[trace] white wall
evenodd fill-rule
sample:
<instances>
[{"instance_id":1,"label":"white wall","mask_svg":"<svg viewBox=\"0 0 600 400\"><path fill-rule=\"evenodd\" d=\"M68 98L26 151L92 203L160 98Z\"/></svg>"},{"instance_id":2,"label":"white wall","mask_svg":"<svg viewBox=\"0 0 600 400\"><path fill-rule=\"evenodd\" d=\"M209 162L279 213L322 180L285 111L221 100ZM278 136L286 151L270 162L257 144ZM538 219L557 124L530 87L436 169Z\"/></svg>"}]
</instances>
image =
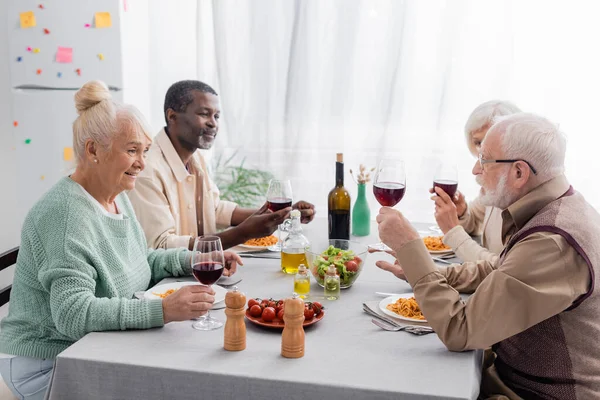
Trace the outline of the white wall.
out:
<instances>
[{"instance_id":1,"label":"white wall","mask_svg":"<svg viewBox=\"0 0 600 400\"><path fill-rule=\"evenodd\" d=\"M7 2L0 1L0 47L0 253L18 245L19 241L18 225L16 209L17 201L15 194L16 190L16 184L14 170L16 164L15 159L15 145L13 132L14 128L11 118L10 87L8 48L8 31L6 13L7 15Z\"/></svg>"},{"instance_id":2,"label":"white wall","mask_svg":"<svg viewBox=\"0 0 600 400\"><path fill-rule=\"evenodd\" d=\"M197 0L177 0L177 7L173 6L173 2L161 0L149 0L149 66L150 88L150 113L149 118L152 129L157 133L164 125L163 107L165 94L170 85L179 80L192 79L197 79L196 59L197 55L196 42L196 18Z\"/></svg>"}]
</instances>

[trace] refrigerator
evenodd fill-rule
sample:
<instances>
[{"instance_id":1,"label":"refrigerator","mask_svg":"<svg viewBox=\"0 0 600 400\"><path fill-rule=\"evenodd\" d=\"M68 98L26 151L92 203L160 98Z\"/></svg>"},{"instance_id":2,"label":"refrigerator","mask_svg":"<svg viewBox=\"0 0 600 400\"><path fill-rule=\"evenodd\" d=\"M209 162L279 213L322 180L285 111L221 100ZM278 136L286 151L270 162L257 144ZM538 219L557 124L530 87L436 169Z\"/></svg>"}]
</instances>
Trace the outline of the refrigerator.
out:
<instances>
[{"instance_id":1,"label":"refrigerator","mask_svg":"<svg viewBox=\"0 0 600 400\"><path fill-rule=\"evenodd\" d=\"M96 79L104 81L109 87L115 100L123 102L123 70L121 17L127 6L126 0L55 0L51 1L9 0L7 17L8 29L11 96L11 108L16 157L17 200L20 226L31 207L60 179L74 171L75 161L72 151L72 125L77 116L73 95L85 82Z\"/></svg>"}]
</instances>

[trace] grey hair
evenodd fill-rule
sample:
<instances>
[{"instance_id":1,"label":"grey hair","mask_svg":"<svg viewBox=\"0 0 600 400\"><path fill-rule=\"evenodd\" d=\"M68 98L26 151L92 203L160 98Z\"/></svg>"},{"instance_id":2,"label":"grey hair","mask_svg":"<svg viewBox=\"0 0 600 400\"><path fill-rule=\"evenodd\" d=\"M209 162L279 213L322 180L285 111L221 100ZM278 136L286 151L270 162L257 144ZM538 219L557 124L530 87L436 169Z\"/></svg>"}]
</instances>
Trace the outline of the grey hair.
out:
<instances>
[{"instance_id":1,"label":"grey hair","mask_svg":"<svg viewBox=\"0 0 600 400\"><path fill-rule=\"evenodd\" d=\"M474 109L467 120L464 130L468 148L473 155L477 155L477 150L472 142L472 134L482 129L487 126L491 127L496 117L509 115L521 112L519 108L511 102L498 100L492 100L481 104Z\"/></svg>"},{"instance_id":2,"label":"grey hair","mask_svg":"<svg viewBox=\"0 0 600 400\"><path fill-rule=\"evenodd\" d=\"M504 159L520 159L528 161L537 171L537 179L542 183L564 173L564 164L566 149L566 138L557 125L545 118L531 113L520 113L497 118L488 133L499 130L502 132L501 143Z\"/></svg>"},{"instance_id":3,"label":"grey hair","mask_svg":"<svg viewBox=\"0 0 600 400\"><path fill-rule=\"evenodd\" d=\"M75 94L76 109L79 115L73 124L73 147L77 162L83 162L85 158L85 146L87 141L91 140L107 149L111 148L111 143L117 135L131 130L143 133L151 140L151 135L144 117L134 106L121 104L113 100L109 90L105 83L100 81L90 81L85 84Z\"/></svg>"}]
</instances>

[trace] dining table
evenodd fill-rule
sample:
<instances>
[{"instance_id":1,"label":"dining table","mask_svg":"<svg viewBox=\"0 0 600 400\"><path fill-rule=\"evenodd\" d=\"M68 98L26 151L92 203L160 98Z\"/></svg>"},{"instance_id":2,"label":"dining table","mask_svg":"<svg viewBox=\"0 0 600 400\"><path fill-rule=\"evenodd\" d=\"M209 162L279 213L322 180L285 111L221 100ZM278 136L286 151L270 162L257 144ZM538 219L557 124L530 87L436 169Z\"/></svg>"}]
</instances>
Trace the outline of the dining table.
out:
<instances>
[{"instance_id":1,"label":"dining table","mask_svg":"<svg viewBox=\"0 0 600 400\"><path fill-rule=\"evenodd\" d=\"M192 321L172 322L158 329L94 332L89 333L58 355L46 398L51 400L100 399L155 400L162 399L279 399L296 400L317 399L340 400L363 399L477 399L481 377L482 351L450 352L435 334L417 335L406 332L385 331L371 322L372 317L363 311L363 303L383 300L377 292L402 294L412 292L409 284L376 267L375 262L384 258L393 262L392 256L384 253L370 253L366 258L360 274L352 287L342 290L338 300L325 300L322 289L312 277L308 300L319 301L324 305L324 316L319 322L305 328L305 355L299 359L284 358L281 354L282 330L265 328L246 320L246 349L242 351L225 351L224 346L224 328L201 332L192 328ZM282 272L277 254L257 253L243 259L234 276L241 280L235 285L247 298L266 298L283 299L291 297L293 290L293 276ZM318 217L310 223L302 226L304 234L310 242L327 240L327 219ZM370 235L361 237L351 236L351 240L367 245L378 243L377 224L372 222ZM222 308L211 311L212 316L224 322L227 316ZM194 278L166 278L158 284ZM415 223L416 228L425 232L430 224Z\"/></svg>"}]
</instances>

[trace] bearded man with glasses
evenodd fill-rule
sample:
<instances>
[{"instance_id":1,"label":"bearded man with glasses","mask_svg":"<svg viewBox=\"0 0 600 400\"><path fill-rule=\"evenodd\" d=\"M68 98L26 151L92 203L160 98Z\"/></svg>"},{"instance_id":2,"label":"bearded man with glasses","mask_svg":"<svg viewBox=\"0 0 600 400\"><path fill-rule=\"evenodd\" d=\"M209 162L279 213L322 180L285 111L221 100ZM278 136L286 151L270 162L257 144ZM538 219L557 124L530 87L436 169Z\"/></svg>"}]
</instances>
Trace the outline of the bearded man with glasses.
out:
<instances>
[{"instance_id":1,"label":"bearded man with glasses","mask_svg":"<svg viewBox=\"0 0 600 400\"><path fill-rule=\"evenodd\" d=\"M487 261L469 262L439 270L433 262L417 232L399 211L383 207L377 217L380 239L392 249L397 261L393 264L378 260L377 266L410 283L424 315L439 337L449 350L460 351L491 348L484 363L480 398L592 399L600 397L600 347L596 344L600 334L600 293L594 287L600 287L600 216L581 194L572 188L564 174L566 140L557 127L545 118L531 114L521 113L502 118L490 128L481 146L479 160L474 164L473 173L481 187L481 202L502 209L502 239L505 247L496 266ZM461 300L458 292L473 293L467 301Z\"/></svg>"}]
</instances>

